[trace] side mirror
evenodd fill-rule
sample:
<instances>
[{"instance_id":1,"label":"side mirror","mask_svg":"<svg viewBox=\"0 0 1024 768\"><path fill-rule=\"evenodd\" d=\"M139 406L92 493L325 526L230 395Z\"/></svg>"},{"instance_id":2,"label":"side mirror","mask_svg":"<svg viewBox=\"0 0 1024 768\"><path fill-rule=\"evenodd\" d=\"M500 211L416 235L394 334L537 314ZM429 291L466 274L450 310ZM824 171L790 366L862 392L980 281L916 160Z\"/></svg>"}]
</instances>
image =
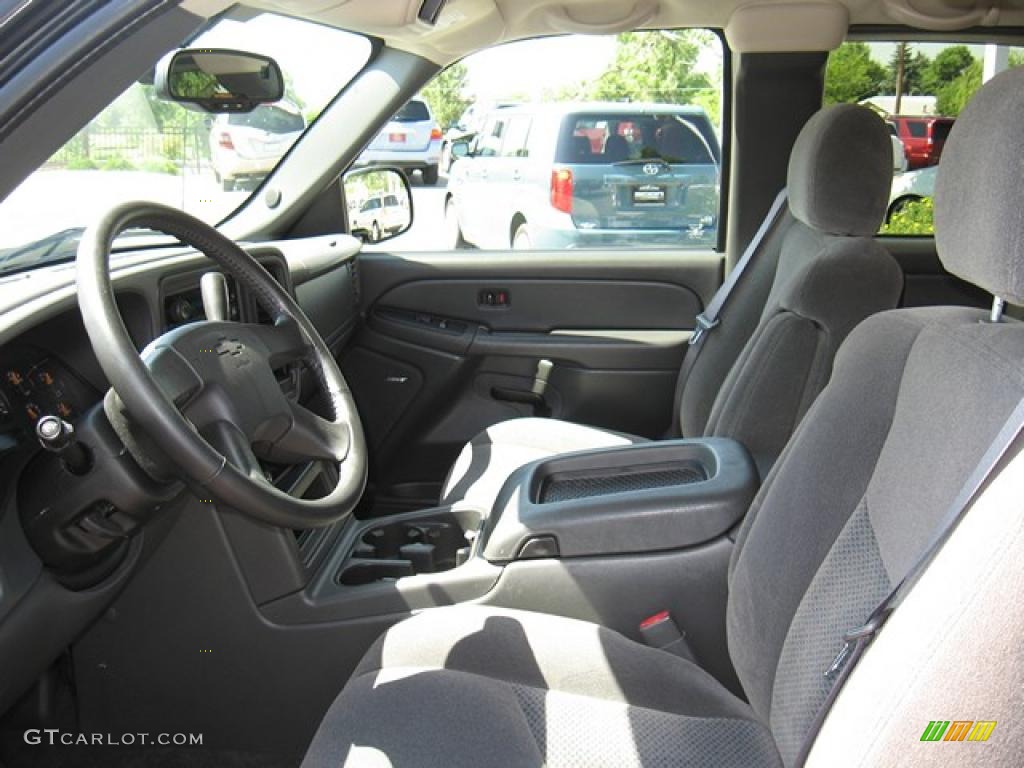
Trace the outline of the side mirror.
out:
<instances>
[{"instance_id":1,"label":"side mirror","mask_svg":"<svg viewBox=\"0 0 1024 768\"><path fill-rule=\"evenodd\" d=\"M457 159L467 157L471 155L470 141L465 139L460 139L452 142L450 151L453 158Z\"/></svg>"},{"instance_id":2,"label":"side mirror","mask_svg":"<svg viewBox=\"0 0 1024 768\"><path fill-rule=\"evenodd\" d=\"M397 237L410 229L413 219L413 208L412 195L408 179L401 170L394 168L374 168L359 169L348 173L343 177L343 189L346 208L348 212L350 234L361 239L365 243L377 243Z\"/></svg>"},{"instance_id":3,"label":"side mirror","mask_svg":"<svg viewBox=\"0 0 1024 768\"><path fill-rule=\"evenodd\" d=\"M260 105L280 101L284 95L284 77L277 62L266 56L238 51L214 49L183 49L175 52L164 59L157 65L154 84L159 98L211 113L238 112L250 112Z\"/></svg>"}]
</instances>

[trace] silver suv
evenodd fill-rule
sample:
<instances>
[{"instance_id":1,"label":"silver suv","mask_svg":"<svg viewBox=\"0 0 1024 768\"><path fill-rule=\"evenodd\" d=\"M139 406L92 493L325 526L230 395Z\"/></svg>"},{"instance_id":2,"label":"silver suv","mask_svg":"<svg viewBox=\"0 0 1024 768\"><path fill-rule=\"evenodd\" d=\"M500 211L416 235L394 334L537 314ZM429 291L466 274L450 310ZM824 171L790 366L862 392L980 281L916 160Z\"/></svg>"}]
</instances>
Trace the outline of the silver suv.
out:
<instances>
[{"instance_id":1,"label":"silver suv","mask_svg":"<svg viewBox=\"0 0 1024 768\"><path fill-rule=\"evenodd\" d=\"M418 99L412 99L404 105L377 135L355 162L353 167L360 167L380 165L400 168L408 174L416 170L420 170L424 184L433 185L438 182L441 158L442 132L425 101Z\"/></svg>"},{"instance_id":2,"label":"silver suv","mask_svg":"<svg viewBox=\"0 0 1024 768\"><path fill-rule=\"evenodd\" d=\"M506 108L490 113L472 144L454 144L454 154L463 156L451 168L445 204L446 237L453 248L471 244L481 248L559 248L634 245L710 246L716 239L721 152L708 115L701 107L661 104L588 103L536 105Z\"/></svg>"}]
</instances>

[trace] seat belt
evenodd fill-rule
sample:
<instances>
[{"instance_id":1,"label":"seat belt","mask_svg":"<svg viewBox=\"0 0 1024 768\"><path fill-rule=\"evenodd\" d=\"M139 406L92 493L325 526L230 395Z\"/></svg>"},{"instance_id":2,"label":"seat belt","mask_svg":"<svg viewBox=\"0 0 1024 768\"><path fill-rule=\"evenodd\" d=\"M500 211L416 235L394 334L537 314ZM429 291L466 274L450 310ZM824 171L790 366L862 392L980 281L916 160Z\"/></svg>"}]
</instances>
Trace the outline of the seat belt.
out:
<instances>
[{"instance_id":1,"label":"seat belt","mask_svg":"<svg viewBox=\"0 0 1024 768\"><path fill-rule=\"evenodd\" d=\"M929 563L961 521L978 492L1018 437L1024 432L1024 398L1017 405L1003 427L965 483L927 547L904 576L870 614L864 624L843 634L844 645L824 674L832 684L826 699L818 710L798 753L794 768L802 768L830 709L854 668L872 641L924 571Z\"/></svg>"},{"instance_id":2,"label":"seat belt","mask_svg":"<svg viewBox=\"0 0 1024 768\"><path fill-rule=\"evenodd\" d=\"M767 236L775 229L787 207L787 191L784 187L776 197L767 214L736 265L726 278L702 313L697 315L695 331L689 339L688 348L681 367L676 387L672 430L675 434L679 429L681 401L683 390L709 333L720 324L720 314L730 295L733 291Z\"/></svg>"}]
</instances>

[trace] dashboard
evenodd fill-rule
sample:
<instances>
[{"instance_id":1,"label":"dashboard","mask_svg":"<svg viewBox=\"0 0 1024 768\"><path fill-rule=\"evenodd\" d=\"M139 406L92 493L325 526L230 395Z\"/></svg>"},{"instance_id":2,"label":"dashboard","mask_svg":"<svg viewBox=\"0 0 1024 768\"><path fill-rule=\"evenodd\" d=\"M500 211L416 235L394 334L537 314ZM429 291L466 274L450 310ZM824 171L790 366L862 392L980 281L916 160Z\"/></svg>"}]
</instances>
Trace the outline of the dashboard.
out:
<instances>
[{"instance_id":1,"label":"dashboard","mask_svg":"<svg viewBox=\"0 0 1024 768\"><path fill-rule=\"evenodd\" d=\"M6 436L9 442L15 442L31 433L40 417L46 415L56 415L71 423L100 399L100 392L56 356L43 349L27 345L13 344L5 347L0 355L0 435Z\"/></svg>"},{"instance_id":2,"label":"dashboard","mask_svg":"<svg viewBox=\"0 0 1024 768\"><path fill-rule=\"evenodd\" d=\"M34 301L16 303L25 295L25 281L0 283L0 317L16 315L19 309L29 309L21 328L4 328L0 319L0 459L20 446L35 445L34 425L42 415L56 415L72 423L99 402L109 386L94 356L79 313L73 285L74 269L66 266L30 276L48 290ZM358 314L359 291L356 267L357 241L341 236L269 244L248 249L297 300L332 349L338 352L354 329ZM127 268L113 274L115 292L127 330L140 350L157 336L180 325L204 319L199 283L201 275L218 267L201 254L180 251L169 258L127 261ZM230 319L245 322L267 322L267 316L254 299L228 276ZM43 283L52 278L63 279L63 290ZM4 288L12 288L12 304L4 306Z\"/></svg>"}]
</instances>

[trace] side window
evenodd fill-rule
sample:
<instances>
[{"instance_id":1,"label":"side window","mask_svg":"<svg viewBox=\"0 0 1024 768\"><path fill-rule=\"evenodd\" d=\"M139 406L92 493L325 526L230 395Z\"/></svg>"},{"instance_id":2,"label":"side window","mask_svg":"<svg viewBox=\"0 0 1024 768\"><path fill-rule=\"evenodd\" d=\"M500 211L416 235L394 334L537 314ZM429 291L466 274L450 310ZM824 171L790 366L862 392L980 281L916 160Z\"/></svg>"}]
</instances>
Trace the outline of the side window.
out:
<instances>
[{"instance_id":1,"label":"side window","mask_svg":"<svg viewBox=\"0 0 1024 768\"><path fill-rule=\"evenodd\" d=\"M873 42L845 42L829 56L825 82L825 103L860 103L873 109L888 120L893 148L893 179L886 216L878 234L889 236L930 236L934 234L932 194L946 138L958 115L984 81L1006 68L1024 64L1024 48L965 43Z\"/></svg>"},{"instance_id":2,"label":"side window","mask_svg":"<svg viewBox=\"0 0 1024 768\"><path fill-rule=\"evenodd\" d=\"M500 153L502 144L502 138L504 134L505 124L502 120L493 119L487 121L481 134L480 140L477 145L476 155L480 157L492 157L496 156Z\"/></svg>"},{"instance_id":3,"label":"side window","mask_svg":"<svg viewBox=\"0 0 1024 768\"><path fill-rule=\"evenodd\" d=\"M509 118L508 124L501 153L503 157L523 158L528 157L527 143L532 119L526 115L517 115Z\"/></svg>"},{"instance_id":4,"label":"side window","mask_svg":"<svg viewBox=\"0 0 1024 768\"><path fill-rule=\"evenodd\" d=\"M723 43L717 33L697 29L640 31L608 36L564 35L506 43L474 54L440 72L416 97L427 103L441 133L437 156L425 152L422 183L416 171L412 189L415 214L411 230L378 248L394 251L439 251L458 248L493 250L614 249L625 253L637 248L714 250L718 247L722 166ZM516 159L515 163L491 164L486 158Z\"/></svg>"}]
</instances>

